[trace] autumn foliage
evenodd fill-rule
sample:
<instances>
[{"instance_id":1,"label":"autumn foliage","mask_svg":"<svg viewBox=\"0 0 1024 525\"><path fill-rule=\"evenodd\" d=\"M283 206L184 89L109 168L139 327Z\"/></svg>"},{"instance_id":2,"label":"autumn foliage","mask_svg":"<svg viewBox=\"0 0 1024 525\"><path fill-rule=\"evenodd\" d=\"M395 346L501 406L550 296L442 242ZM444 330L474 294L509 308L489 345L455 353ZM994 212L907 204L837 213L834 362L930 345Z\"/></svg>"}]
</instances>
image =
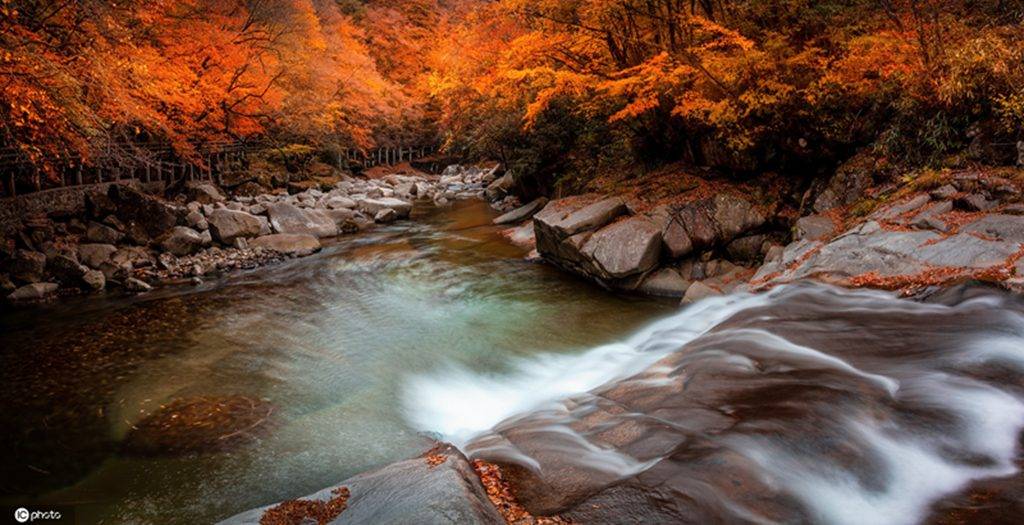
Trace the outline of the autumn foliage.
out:
<instances>
[{"instance_id":1,"label":"autumn foliage","mask_svg":"<svg viewBox=\"0 0 1024 525\"><path fill-rule=\"evenodd\" d=\"M543 187L563 178L645 169L676 160L735 173L826 170L864 146L903 164L947 163L981 138L993 146L982 161L1009 162L1024 127L1024 3L1020 0L687 0L184 0L74 1L0 0L0 151L42 165L86 161L120 148L159 143L186 157L206 144L254 138L353 147L439 141L452 153L499 159Z\"/></svg>"}]
</instances>

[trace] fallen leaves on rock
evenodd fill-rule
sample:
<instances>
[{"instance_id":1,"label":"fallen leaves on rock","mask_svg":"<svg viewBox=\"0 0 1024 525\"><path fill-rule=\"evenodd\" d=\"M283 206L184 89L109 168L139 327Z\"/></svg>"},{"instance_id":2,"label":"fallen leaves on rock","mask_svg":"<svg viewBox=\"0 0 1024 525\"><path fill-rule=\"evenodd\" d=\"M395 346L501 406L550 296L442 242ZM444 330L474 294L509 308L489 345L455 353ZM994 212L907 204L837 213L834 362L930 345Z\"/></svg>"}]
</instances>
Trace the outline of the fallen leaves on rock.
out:
<instances>
[{"instance_id":1,"label":"fallen leaves on rock","mask_svg":"<svg viewBox=\"0 0 1024 525\"><path fill-rule=\"evenodd\" d=\"M559 516L533 516L521 505L513 494L508 484L503 477L500 466L480 460L473 460L473 467L485 488L489 499L503 517L508 525L558 525L571 523L571 521Z\"/></svg>"},{"instance_id":2,"label":"fallen leaves on rock","mask_svg":"<svg viewBox=\"0 0 1024 525\"><path fill-rule=\"evenodd\" d=\"M347 507L347 503L350 493L348 487L338 487L332 491L333 497L327 501L315 500L291 500L285 501L265 511L260 520L260 525L298 525L314 522L318 525L325 525L338 517Z\"/></svg>"}]
</instances>

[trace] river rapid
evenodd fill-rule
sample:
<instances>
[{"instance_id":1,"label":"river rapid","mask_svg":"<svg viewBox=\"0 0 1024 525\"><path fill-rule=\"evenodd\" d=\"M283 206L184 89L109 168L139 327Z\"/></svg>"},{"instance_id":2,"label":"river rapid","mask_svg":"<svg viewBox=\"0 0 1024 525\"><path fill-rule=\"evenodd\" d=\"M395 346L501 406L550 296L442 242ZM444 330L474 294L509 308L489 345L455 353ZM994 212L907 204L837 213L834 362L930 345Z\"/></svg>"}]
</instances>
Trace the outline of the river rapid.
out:
<instances>
[{"instance_id":1,"label":"river rapid","mask_svg":"<svg viewBox=\"0 0 1024 525\"><path fill-rule=\"evenodd\" d=\"M203 523L334 485L348 476L424 451L435 437L453 442L472 457L501 463L522 502L533 512L564 514L580 523L824 523L1013 522L1024 514L1021 437L1024 421L1024 303L1010 295L983 289L950 289L915 303L880 292L849 291L809 284L782 287L766 294L712 298L681 309L673 302L617 295L522 258L525 253L501 240L486 204L466 201L448 209L416 208L413 220L342 240L315 256L190 288L169 290L130 299L85 299L0 314L3 447L3 504L73 504L82 523ZM270 406L272 424L240 446L198 453L141 455L124 450L124 439L150 412L176 399L242 395Z\"/></svg>"}]
</instances>

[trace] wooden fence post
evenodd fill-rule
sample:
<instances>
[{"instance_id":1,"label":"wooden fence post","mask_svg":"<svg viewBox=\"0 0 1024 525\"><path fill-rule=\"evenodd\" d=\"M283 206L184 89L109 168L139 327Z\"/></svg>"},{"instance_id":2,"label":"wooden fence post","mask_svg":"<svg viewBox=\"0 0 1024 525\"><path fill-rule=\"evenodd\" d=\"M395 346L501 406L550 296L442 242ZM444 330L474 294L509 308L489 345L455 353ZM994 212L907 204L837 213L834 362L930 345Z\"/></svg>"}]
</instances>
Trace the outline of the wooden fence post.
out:
<instances>
[{"instance_id":1,"label":"wooden fence post","mask_svg":"<svg viewBox=\"0 0 1024 525\"><path fill-rule=\"evenodd\" d=\"M76 184L78 185L82 185L83 183L82 171L83 169L81 164L79 164L77 168L76 175Z\"/></svg>"}]
</instances>

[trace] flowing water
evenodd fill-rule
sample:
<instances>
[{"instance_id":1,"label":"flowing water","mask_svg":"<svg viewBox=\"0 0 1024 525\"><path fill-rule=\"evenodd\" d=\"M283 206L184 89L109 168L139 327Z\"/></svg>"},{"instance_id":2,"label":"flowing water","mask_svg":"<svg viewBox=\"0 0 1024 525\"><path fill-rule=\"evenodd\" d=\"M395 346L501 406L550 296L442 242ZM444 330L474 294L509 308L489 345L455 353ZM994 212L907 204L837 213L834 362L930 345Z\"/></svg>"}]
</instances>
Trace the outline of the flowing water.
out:
<instances>
[{"instance_id":1,"label":"flowing water","mask_svg":"<svg viewBox=\"0 0 1024 525\"><path fill-rule=\"evenodd\" d=\"M766 294L713 298L680 310L671 303L613 295L541 265L530 264L498 237L485 205L466 202L450 210L416 210L416 220L341 241L315 256L206 285L131 299L87 300L3 313L0 364L4 504L73 504L84 523L201 523L333 485L348 475L423 451L435 436L452 441L473 457L500 462L522 502L534 512L565 514L581 523L909 523L1018 522L1024 514L1021 437L1024 420L1024 304L1017 298L985 289L950 289L917 303L885 294L808 285L787 286ZM122 443L132 427L160 405L178 399L239 395L270 405L273 420L255 440L224 450L150 456L127 453Z\"/></svg>"},{"instance_id":2,"label":"flowing water","mask_svg":"<svg viewBox=\"0 0 1024 525\"><path fill-rule=\"evenodd\" d=\"M508 464L515 491L530 511L564 514L580 523L631 522L905 524L924 522L1019 523L1024 516L1021 433L1024 423L1024 301L984 289L947 290L922 302L905 301L881 292L847 291L816 285L796 285L761 294L709 299L645 327L619 343L601 346L581 354L521 357L509 374L498 377L458 369L425 373L412 380L404 403L419 428L439 431L475 457Z\"/></svg>"},{"instance_id":3,"label":"flowing water","mask_svg":"<svg viewBox=\"0 0 1024 525\"><path fill-rule=\"evenodd\" d=\"M420 372L458 367L474 374L506 374L512 360L540 353L571 354L622 336L674 308L670 302L615 296L545 266L523 261L524 252L505 243L490 224L494 214L483 203L462 203L448 210L417 209L415 219L345 239L314 256L191 289L177 289L132 299L87 299L0 314L0 407L3 504L73 504L81 523L206 523L253 507L310 493L361 471L422 452L432 441L405 421L400 407L406 380ZM122 453L119 443L143 416L174 399L236 395L265 400L272 406L274 426L257 439L232 450L186 455L140 456Z\"/></svg>"}]
</instances>

